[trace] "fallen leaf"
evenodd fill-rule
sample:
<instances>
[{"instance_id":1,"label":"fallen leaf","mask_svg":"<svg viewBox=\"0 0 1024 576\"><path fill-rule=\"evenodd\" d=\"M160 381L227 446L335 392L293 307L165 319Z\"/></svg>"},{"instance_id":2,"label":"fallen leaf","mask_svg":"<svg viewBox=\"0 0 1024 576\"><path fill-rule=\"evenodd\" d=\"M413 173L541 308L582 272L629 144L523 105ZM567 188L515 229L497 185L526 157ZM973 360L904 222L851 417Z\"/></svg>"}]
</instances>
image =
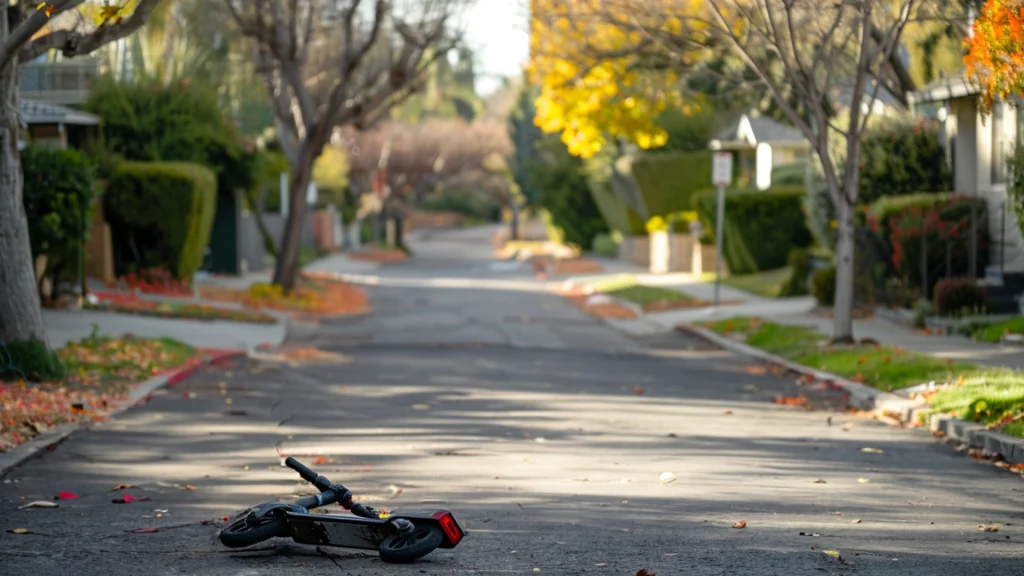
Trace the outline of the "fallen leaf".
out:
<instances>
[{"instance_id":1,"label":"fallen leaf","mask_svg":"<svg viewBox=\"0 0 1024 576\"><path fill-rule=\"evenodd\" d=\"M855 519L850 522L856 524L862 523L861 522L861 520L859 519Z\"/></svg>"},{"instance_id":2,"label":"fallen leaf","mask_svg":"<svg viewBox=\"0 0 1024 576\"><path fill-rule=\"evenodd\" d=\"M19 507L19 509L36 508L55 508L59 506L57 503L48 501L33 501Z\"/></svg>"},{"instance_id":3,"label":"fallen leaf","mask_svg":"<svg viewBox=\"0 0 1024 576\"><path fill-rule=\"evenodd\" d=\"M55 498L56 500L60 500L77 499L78 495L70 492L62 491L57 494Z\"/></svg>"},{"instance_id":4,"label":"fallen leaf","mask_svg":"<svg viewBox=\"0 0 1024 576\"><path fill-rule=\"evenodd\" d=\"M133 533L138 534L147 533L155 533L160 531L160 529L158 528L140 528L142 529L137 529L130 532Z\"/></svg>"},{"instance_id":5,"label":"fallen leaf","mask_svg":"<svg viewBox=\"0 0 1024 576\"><path fill-rule=\"evenodd\" d=\"M869 480L871 479L866 478L858 478L858 482L864 484L872 482Z\"/></svg>"},{"instance_id":6,"label":"fallen leaf","mask_svg":"<svg viewBox=\"0 0 1024 576\"><path fill-rule=\"evenodd\" d=\"M431 407L427 404L414 404L412 409L420 411L427 410Z\"/></svg>"},{"instance_id":7,"label":"fallen leaf","mask_svg":"<svg viewBox=\"0 0 1024 576\"><path fill-rule=\"evenodd\" d=\"M223 516L222 519L225 522L229 521L229 517L227 516Z\"/></svg>"},{"instance_id":8,"label":"fallen leaf","mask_svg":"<svg viewBox=\"0 0 1024 576\"><path fill-rule=\"evenodd\" d=\"M868 453L884 454L883 450L876 448L866 447L861 449L861 452Z\"/></svg>"},{"instance_id":9,"label":"fallen leaf","mask_svg":"<svg viewBox=\"0 0 1024 576\"><path fill-rule=\"evenodd\" d=\"M395 485L390 485L389 489L393 495L397 495L402 493L403 489Z\"/></svg>"},{"instance_id":10,"label":"fallen leaf","mask_svg":"<svg viewBox=\"0 0 1024 576\"><path fill-rule=\"evenodd\" d=\"M823 484L827 483L826 480L822 479L818 479L813 482L819 484Z\"/></svg>"},{"instance_id":11,"label":"fallen leaf","mask_svg":"<svg viewBox=\"0 0 1024 576\"><path fill-rule=\"evenodd\" d=\"M636 576L656 576L656 574L648 571L649 570L644 569L640 569L635 575ZM598 566L602 566L607 564L598 564Z\"/></svg>"},{"instance_id":12,"label":"fallen leaf","mask_svg":"<svg viewBox=\"0 0 1024 576\"><path fill-rule=\"evenodd\" d=\"M635 386L634 389L634 394L638 395L642 395L645 393L645 389L643 387Z\"/></svg>"},{"instance_id":13,"label":"fallen leaf","mask_svg":"<svg viewBox=\"0 0 1024 576\"><path fill-rule=\"evenodd\" d=\"M112 488L112 491L117 491L126 489L135 488L135 484L119 484Z\"/></svg>"},{"instance_id":14,"label":"fallen leaf","mask_svg":"<svg viewBox=\"0 0 1024 576\"><path fill-rule=\"evenodd\" d=\"M230 398L226 398L225 400L225 404L230 405L232 404L232 399Z\"/></svg>"},{"instance_id":15,"label":"fallen leaf","mask_svg":"<svg viewBox=\"0 0 1024 576\"><path fill-rule=\"evenodd\" d=\"M838 551L832 550L824 550L823 553L834 558L839 559L840 559L840 554Z\"/></svg>"},{"instance_id":16,"label":"fallen leaf","mask_svg":"<svg viewBox=\"0 0 1024 576\"><path fill-rule=\"evenodd\" d=\"M323 456L318 456L313 459L312 463L315 465L322 465L334 463L333 459Z\"/></svg>"},{"instance_id":17,"label":"fallen leaf","mask_svg":"<svg viewBox=\"0 0 1024 576\"><path fill-rule=\"evenodd\" d=\"M742 521L737 522L732 525L732 528L737 529L741 529L745 528L747 524L745 520L740 520Z\"/></svg>"},{"instance_id":18,"label":"fallen leaf","mask_svg":"<svg viewBox=\"0 0 1024 576\"><path fill-rule=\"evenodd\" d=\"M194 486L190 485L186 485L185 484L184 489L188 491L194 491L198 489Z\"/></svg>"},{"instance_id":19,"label":"fallen leaf","mask_svg":"<svg viewBox=\"0 0 1024 576\"><path fill-rule=\"evenodd\" d=\"M673 482L677 480L677 477L671 472L663 472L660 476L660 480L661 484L665 485Z\"/></svg>"},{"instance_id":20,"label":"fallen leaf","mask_svg":"<svg viewBox=\"0 0 1024 576\"><path fill-rule=\"evenodd\" d=\"M14 534L29 534L34 533L30 530L25 528L14 528L16 529L11 529L7 531Z\"/></svg>"},{"instance_id":21,"label":"fallen leaf","mask_svg":"<svg viewBox=\"0 0 1024 576\"><path fill-rule=\"evenodd\" d=\"M990 524L988 525L978 525L978 529L985 532L999 532L999 527L995 525Z\"/></svg>"},{"instance_id":22,"label":"fallen leaf","mask_svg":"<svg viewBox=\"0 0 1024 576\"><path fill-rule=\"evenodd\" d=\"M732 415L733 413L733 411L731 410L725 410L724 413L726 415Z\"/></svg>"},{"instance_id":23,"label":"fallen leaf","mask_svg":"<svg viewBox=\"0 0 1024 576\"><path fill-rule=\"evenodd\" d=\"M128 494L124 494L121 498L112 500L112 503L125 504L132 503L136 498Z\"/></svg>"},{"instance_id":24,"label":"fallen leaf","mask_svg":"<svg viewBox=\"0 0 1024 576\"><path fill-rule=\"evenodd\" d=\"M755 375L762 375L766 374L767 370L764 366L749 366L744 369L748 374Z\"/></svg>"},{"instance_id":25,"label":"fallen leaf","mask_svg":"<svg viewBox=\"0 0 1024 576\"><path fill-rule=\"evenodd\" d=\"M535 437L535 442L540 443L545 443L548 441L543 437L537 437L536 439Z\"/></svg>"}]
</instances>

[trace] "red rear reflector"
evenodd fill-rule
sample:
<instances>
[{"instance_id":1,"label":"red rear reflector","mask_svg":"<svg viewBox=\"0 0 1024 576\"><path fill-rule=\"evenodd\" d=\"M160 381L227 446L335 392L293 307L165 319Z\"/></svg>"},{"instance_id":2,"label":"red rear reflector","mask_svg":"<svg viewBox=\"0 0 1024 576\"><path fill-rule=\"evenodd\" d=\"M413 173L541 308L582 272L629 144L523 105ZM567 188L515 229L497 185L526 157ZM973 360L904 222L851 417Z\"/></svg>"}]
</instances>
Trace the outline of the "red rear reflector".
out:
<instances>
[{"instance_id":1,"label":"red rear reflector","mask_svg":"<svg viewBox=\"0 0 1024 576\"><path fill-rule=\"evenodd\" d=\"M435 516L446 536L453 546L459 542L463 536L463 533L452 516L448 513L440 512L433 516Z\"/></svg>"}]
</instances>

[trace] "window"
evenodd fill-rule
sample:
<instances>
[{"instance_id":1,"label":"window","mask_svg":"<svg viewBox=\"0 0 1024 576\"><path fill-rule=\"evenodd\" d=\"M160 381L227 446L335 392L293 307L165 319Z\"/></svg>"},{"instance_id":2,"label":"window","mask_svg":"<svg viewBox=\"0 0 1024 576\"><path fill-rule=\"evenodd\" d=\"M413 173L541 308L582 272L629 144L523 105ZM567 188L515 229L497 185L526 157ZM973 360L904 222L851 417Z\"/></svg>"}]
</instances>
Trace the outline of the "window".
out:
<instances>
[{"instance_id":1,"label":"window","mask_svg":"<svg viewBox=\"0 0 1024 576\"><path fill-rule=\"evenodd\" d=\"M1006 184L1007 167L1006 164L1008 150L1010 143L1006 136L1004 114L1005 103L997 102L993 104L991 124L992 136L991 142L992 144L991 167L991 185Z\"/></svg>"}]
</instances>

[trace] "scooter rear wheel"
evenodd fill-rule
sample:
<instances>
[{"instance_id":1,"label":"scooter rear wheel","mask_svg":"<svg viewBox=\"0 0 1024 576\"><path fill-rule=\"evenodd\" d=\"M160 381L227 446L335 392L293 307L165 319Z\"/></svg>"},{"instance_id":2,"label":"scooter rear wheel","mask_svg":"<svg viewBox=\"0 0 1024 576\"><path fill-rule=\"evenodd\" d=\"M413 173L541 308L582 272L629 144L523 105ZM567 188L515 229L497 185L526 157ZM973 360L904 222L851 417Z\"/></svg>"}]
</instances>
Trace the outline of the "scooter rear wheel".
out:
<instances>
[{"instance_id":1,"label":"scooter rear wheel","mask_svg":"<svg viewBox=\"0 0 1024 576\"><path fill-rule=\"evenodd\" d=\"M427 524L421 524L413 528L410 532L404 533L400 532L387 537L379 546L380 557L384 562L393 563L409 563L428 554L438 547L443 542L443 534L438 526Z\"/></svg>"},{"instance_id":2,"label":"scooter rear wheel","mask_svg":"<svg viewBox=\"0 0 1024 576\"><path fill-rule=\"evenodd\" d=\"M244 548L275 537L286 536L288 532L286 520L280 516L272 514L261 519L255 524L247 524L245 515L236 519L223 528L218 535L222 544L230 548Z\"/></svg>"}]
</instances>

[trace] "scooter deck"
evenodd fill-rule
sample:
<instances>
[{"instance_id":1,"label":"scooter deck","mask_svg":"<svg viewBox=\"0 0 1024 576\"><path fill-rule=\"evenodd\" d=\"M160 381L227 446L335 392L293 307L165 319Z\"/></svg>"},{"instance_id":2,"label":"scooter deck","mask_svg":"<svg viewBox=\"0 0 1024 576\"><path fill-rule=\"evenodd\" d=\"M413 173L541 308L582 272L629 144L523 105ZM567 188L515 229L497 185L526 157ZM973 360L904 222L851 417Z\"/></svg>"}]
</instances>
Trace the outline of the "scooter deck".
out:
<instances>
[{"instance_id":1,"label":"scooter deck","mask_svg":"<svg viewBox=\"0 0 1024 576\"><path fill-rule=\"evenodd\" d=\"M293 538L297 543L369 550L378 550L380 544L393 530L386 521L350 516L287 512L286 519Z\"/></svg>"}]
</instances>

